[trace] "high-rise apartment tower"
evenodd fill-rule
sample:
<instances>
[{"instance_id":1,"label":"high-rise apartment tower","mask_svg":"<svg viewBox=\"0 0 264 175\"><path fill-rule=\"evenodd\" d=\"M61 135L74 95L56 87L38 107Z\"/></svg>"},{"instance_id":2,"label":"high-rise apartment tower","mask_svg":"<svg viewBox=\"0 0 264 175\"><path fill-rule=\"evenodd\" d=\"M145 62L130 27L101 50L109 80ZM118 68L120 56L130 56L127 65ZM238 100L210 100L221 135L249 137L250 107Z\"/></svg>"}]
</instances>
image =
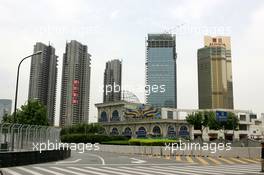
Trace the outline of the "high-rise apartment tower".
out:
<instances>
[{"instance_id":1,"label":"high-rise apartment tower","mask_svg":"<svg viewBox=\"0 0 264 175\"><path fill-rule=\"evenodd\" d=\"M80 123L89 123L89 112L90 90L90 74L91 70L90 66L91 56L88 52L87 46L80 43L74 40L73 41L66 43L66 48L65 52L63 56L62 81L61 88L61 95L60 118L60 126L69 126Z\"/></svg>"},{"instance_id":2,"label":"high-rise apartment tower","mask_svg":"<svg viewBox=\"0 0 264 175\"><path fill-rule=\"evenodd\" d=\"M104 88L103 101L104 103L109 102L117 101L121 100L121 90L122 90L121 86L122 76L122 63L120 60L116 59L114 60L108 61L106 64L104 75Z\"/></svg>"},{"instance_id":3,"label":"high-rise apartment tower","mask_svg":"<svg viewBox=\"0 0 264 175\"><path fill-rule=\"evenodd\" d=\"M55 112L56 100L56 96L57 74L57 58L58 58L55 54L55 48L50 45L46 45L40 42L37 42L34 46L34 53L38 51L42 51L42 53L37 55L34 55L31 59L30 77L28 99L31 100L36 100L40 101L43 105L45 105L47 109L47 113L48 121L50 125L54 125Z\"/></svg>"}]
</instances>

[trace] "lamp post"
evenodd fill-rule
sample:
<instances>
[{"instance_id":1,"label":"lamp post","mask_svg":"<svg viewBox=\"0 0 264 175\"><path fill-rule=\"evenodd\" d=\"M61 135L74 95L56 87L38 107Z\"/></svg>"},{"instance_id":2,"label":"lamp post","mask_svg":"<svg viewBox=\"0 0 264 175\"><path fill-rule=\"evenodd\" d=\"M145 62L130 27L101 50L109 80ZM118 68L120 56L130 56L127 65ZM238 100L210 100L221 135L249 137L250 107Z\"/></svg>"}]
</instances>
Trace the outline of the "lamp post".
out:
<instances>
[{"instance_id":1,"label":"lamp post","mask_svg":"<svg viewBox=\"0 0 264 175\"><path fill-rule=\"evenodd\" d=\"M37 51L37 52L22 59L19 64L18 66L17 73L16 88L15 95L15 99L14 114L14 124L16 121L16 116L17 102L18 88L19 79L20 67L23 61L28 58L33 56L38 55L42 53L42 51Z\"/></svg>"},{"instance_id":2,"label":"lamp post","mask_svg":"<svg viewBox=\"0 0 264 175\"><path fill-rule=\"evenodd\" d=\"M16 87L15 94L15 103L13 117L13 123L16 123L16 116L17 104L18 88L19 79L20 67L23 61L28 58L33 56L38 55L42 53L42 51L38 51L33 54L26 57L21 60L18 66L17 73ZM14 132L13 130L12 145L12 152L14 149Z\"/></svg>"}]
</instances>

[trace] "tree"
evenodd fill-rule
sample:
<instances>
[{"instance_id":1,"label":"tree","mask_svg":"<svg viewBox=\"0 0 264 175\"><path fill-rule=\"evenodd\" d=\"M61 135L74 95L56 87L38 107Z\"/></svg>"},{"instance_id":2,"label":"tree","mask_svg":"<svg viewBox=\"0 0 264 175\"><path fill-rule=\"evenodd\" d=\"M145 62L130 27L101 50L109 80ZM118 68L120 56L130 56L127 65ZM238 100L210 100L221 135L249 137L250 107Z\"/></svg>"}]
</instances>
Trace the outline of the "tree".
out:
<instances>
[{"instance_id":1,"label":"tree","mask_svg":"<svg viewBox=\"0 0 264 175\"><path fill-rule=\"evenodd\" d=\"M3 119L4 122L13 123L25 124L34 125L48 125L47 110L45 106L40 102L36 100L29 100L26 104L21 106L21 109L17 109L17 112L15 121L14 123L14 118L13 114L8 116L5 116Z\"/></svg>"},{"instance_id":2,"label":"tree","mask_svg":"<svg viewBox=\"0 0 264 175\"><path fill-rule=\"evenodd\" d=\"M203 135L203 132L206 127L209 127L210 129L217 130L221 128L220 123L216 120L216 116L215 112L209 111L202 111L204 112L199 112L190 114L187 116L186 121L190 124L194 126L194 128L200 130L202 135Z\"/></svg>"},{"instance_id":3,"label":"tree","mask_svg":"<svg viewBox=\"0 0 264 175\"><path fill-rule=\"evenodd\" d=\"M234 113L230 112L228 112L227 115L227 121L225 122L221 122L218 124L224 128L221 129L228 130L234 130L238 127L239 123L239 121L237 117Z\"/></svg>"},{"instance_id":4,"label":"tree","mask_svg":"<svg viewBox=\"0 0 264 175\"><path fill-rule=\"evenodd\" d=\"M230 112L227 113L227 121L223 122L217 121L216 117L216 113L211 111L203 111L205 112L200 112L189 114L186 119L186 121L190 124L194 126L194 128L200 130L202 135L203 135L203 131L205 127L209 127L210 129L217 130L221 129L226 130L234 130L238 127L239 123L239 121L237 117L234 113Z\"/></svg>"},{"instance_id":5,"label":"tree","mask_svg":"<svg viewBox=\"0 0 264 175\"><path fill-rule=\"evenodd\" d=\"M206 111L205 110L204 115L207 116L208 120L208 127L213 130L217 130L221 128L220 124L216 119L216 113L212 111Z\"/></svg>"},{"instance_id":6,"label":"tree","mask_svg":"<svg viewBox=\"0 0 264 175\"><path fill-rule=\"evenodd\" d=\"M9 123L13 123L13 119L12 115L10 115L6 113L5 113L3 117L2 124L4 122Z\"/></svg>"},{"instance_id":7,"label":"tree","mask_svg":"<svg viewBox=\"0 0 264 175\"><path fill-rule=\"evenodd\" d=\"M188 114L187 118L186 116L186 121L190 124L194 126L195 129L199 129L200 130L202 135L203 135L203 132L204 128L208 126L208 119L207 115L206 118L203 112L198 112L196 113Z\"/></svg>"}]
</instances>

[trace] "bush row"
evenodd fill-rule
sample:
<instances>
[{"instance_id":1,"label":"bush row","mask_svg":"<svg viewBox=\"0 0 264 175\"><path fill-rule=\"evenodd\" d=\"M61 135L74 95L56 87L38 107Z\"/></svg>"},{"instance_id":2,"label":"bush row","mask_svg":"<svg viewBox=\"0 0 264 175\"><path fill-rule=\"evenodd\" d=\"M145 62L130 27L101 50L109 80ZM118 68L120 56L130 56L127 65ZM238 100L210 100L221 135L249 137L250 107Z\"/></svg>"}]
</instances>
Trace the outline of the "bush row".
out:
<instances>
[{"instance_id":1,"label":"bush row","mask_svg":"<svg viewBox=\"0 0 264 175\"><path fill-rule=\"evenodd\" d=\"M115 140L111 141L105 141L100 144L114 145L129 145L129 141L127 140Z\"/></svg>"},{"instance_id":2,"label":"bush row","mask_svg":"<svg viewBox=\"0 0 264 175\"><path fill-rule=\"evenodd\" d=\"M105 135L87 134L69 134L67 135L62 135L61 137L61 141L65 143L100 143L108 141L124 140L128 140L128 138L127 137L119 136L109 136Z\"/></svg>"},{"instance_id":3,"label":"bush row","mask_svg":"<svg viewBox=\"0 0 264 175\"><path fill-rule=\"evenodd\" d=\"M61 133L61 135L74 134L103 134L105 130L104 129L100 124L78 124L76 125L75 125L67 127L62 128Z\"/></svg>"},{"instance_id":4,"label":"bush row","mask_svg":"<svg viewBox=\"0 0 264 175\"><path fill-rule=\"evenodd\" d=\"M130 145L146 146L164 146L165 144L172 143L178 143L178 140L164 139L130 139L129 142Z\"/></svg>"}]
</instances>

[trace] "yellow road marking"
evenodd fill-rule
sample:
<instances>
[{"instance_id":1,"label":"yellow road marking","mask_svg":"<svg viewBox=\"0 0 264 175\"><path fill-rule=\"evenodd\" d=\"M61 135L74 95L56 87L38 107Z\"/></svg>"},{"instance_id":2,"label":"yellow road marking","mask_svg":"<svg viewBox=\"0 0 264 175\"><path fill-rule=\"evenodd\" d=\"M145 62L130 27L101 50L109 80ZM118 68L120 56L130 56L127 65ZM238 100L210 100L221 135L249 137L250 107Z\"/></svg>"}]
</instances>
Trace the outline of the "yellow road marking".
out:
<instances>
[{"instance_id":1,"label":"yellow road marking","mask_svg":"<svg viewBox=\"0 0 264 175\"><path fill-rule=\"evenodd\" d=\"M170 156L165 156L165 159L169 160L170 158Z\"/></svg>"},{"instance_id":2,"label":"yellow road marking","mask_svg":"<svg viewBox=\"0 0 264 175\"><path fill-rule=\"evenodd\" d=\"M247 164L247 163L237 158L229 158L232 160L243 164Z\"/></svg>"},{"instance_id":3,"label":"yellow road marking","mask_svg":"<svg viewBox=\"0 0 264 175\"><path fill-rule=\"evenodd\" d=\"M180 156L176 156L176 161L181 161L181 157Z\"/></svg>"},{"instance_id":4,"label":"yellow road marking","mask_svg":"<svg viewBox=\"0 0 264 175\"><path fill-rule=\"evenodd\" d=\"M200 157L195 157L204 165L209 165L209 163L202 158Z\"/></svg>"},{"instance_id":5,"label":"yellow road marking","mask_svg":"<svg viewBox=\"0 0 264 175\"><path fill-rule=\"evenodd\" d=\"M242 158L243 160L253 163L258 163L260 162L250 159L246 158Z\"/></svg>"},{"instance_id":6,"label":"yellow road marking","mask_svg":"<svg viewBox=\"0 0 264 175\"><path fill-rule=\"evenodd\" d=\"M235 164L235 163L227 159L223 158L217 158L229 164Z\"/></svg>"},{"instance_id":7,"label":"yellow road marking","mask_svg":"<svg viewBox=\"0 0 264 175\"><path fill-rule=\"evenodd\" d=\"M217 165L223 164L222 163L214 158L208 157L209 160L213 162Z\"/></svg>"},{"instance_id":8,"label":"yellow road marking","mask_svg":"<svg viewBox=\"0 0 264 175\"><path fill-rule=\"evenodd\" d=\"M189 156L186 156L187 161L190 163L194 163L193 159Z\"/></svg>"}]
</instances>

